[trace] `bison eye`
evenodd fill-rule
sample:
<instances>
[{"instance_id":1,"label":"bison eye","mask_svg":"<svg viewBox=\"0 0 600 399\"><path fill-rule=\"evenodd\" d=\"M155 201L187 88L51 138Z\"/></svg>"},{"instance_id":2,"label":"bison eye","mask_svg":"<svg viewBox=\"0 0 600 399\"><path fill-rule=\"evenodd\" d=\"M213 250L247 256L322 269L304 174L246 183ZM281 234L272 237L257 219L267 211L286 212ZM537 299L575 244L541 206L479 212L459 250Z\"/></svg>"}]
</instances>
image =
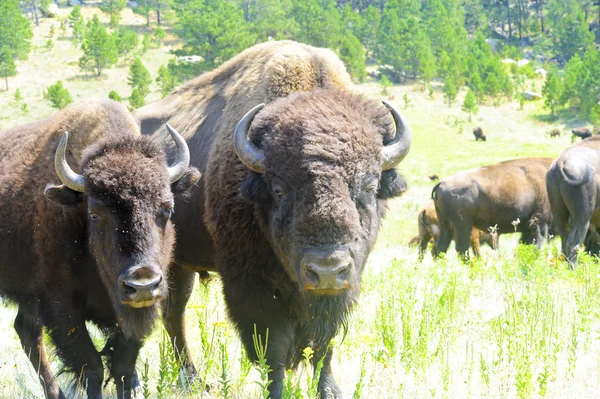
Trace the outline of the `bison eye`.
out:
<instances>
[{"instance_id":1,"label":"bison eye","mask_svg":"<svg viewBox=\"0 0 600 399\"><path fill-rule=\"evenodd\" d=\"M95 222L96 220L97 222L100 218L101 217L97 214L93 212L88 212L89 216L90 219Z\"/></svg>"},{"instance_id":2,"label":"bison eye","mask_svg":"<svg viewBox=\"0 0 600 399\"><path fill-rule=\"evenodd\" d=\"M158 214L166 219L170 219L172 216L174 212L173 208L171 207L167 208L163 207L161 207Z\"/></svg>"},{"instance_id":3,"label":"bison eye","mask_svg":"<svg viewBox=\"0 0 600 399\"><path fill-rule=\"evenodd\" d=\"M365 192L370 193L376 193L378 189L378 182L376 181L370 181L372 182L368 182L364 187Z\"/></svg>"},{"instance_id":4,"label":"bison eye","mask_svg":"<svg viewBox=\"0 0 600 399\"><path fill-rule=\"evenodd\" d=\"M277 201L280 201L285 195L285 190L284 190L282 185L275 181L274 180L271 184L272 193L274 197Z\"/></svg>"}]
</instances>

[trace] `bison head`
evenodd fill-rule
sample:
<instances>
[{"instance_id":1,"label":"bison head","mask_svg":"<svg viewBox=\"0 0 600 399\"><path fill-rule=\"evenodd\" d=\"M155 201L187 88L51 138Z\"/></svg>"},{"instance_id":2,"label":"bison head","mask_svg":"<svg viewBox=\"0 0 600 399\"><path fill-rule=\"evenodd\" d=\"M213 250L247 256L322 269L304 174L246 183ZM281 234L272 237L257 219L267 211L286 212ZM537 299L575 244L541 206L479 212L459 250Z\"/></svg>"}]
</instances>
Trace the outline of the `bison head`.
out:
<instances>
[{"instance_id":1,"label":"bison head","mask_svg":"<svg viewBox=\"0 0 600 399\"><path fill-rule=\"evenodd\" d=\"M276 101L264 107L260 105L249 111L238 124L234 138L236 153L245 166L251 170L241 189L243 197L255 203L261 226L288 275L305 294L320 296L335 296L358 292L361 274L369 254L373 247L385 208L385 200L401 194L406 188L405 182L393 169L408 153L411 142L411 129L405 118L388 103L381 104L356 94L339 90L316 90L311 92L296 94Z\"/></svg>"},{"instance_id":2,"label":"bison head","mask_svg":"<svg viewBox=\"0 0 600 399\"><path fill-rule=\"evenodd\" d=\"M170 219L173 212L173 194L184 191L199 179L199 172L194 168L188 168L190 158L189 151L184 139L174 130L167 126L178 148L178 158L170 167L166 164L164 152L147 137L121 137L100 142L87 149L81 163L82 175L77 174L68 165L65 158L68 134L63 135L55 154L55 170L64 186L48 186L45 192L46 197L64 205L85 201L84 207L87 211L88 247L97 264L98 272L115 308L119 326L129 336L140 338L148 334L158 314L160 303L167 293L166 279L175 239L174 229Z\"/></svg>"}]
</instances>

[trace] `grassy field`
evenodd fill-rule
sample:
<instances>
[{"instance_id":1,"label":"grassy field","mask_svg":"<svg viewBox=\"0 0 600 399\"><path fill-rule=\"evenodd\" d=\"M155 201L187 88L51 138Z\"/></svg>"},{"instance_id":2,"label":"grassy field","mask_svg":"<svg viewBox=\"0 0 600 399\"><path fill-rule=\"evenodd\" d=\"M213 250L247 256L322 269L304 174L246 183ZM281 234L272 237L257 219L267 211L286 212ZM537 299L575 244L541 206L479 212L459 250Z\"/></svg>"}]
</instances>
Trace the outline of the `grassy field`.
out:
<instances>
[{"instance_id":1,"label":"grassy field","mask_svg":"<svg viewBox=\"0 0 600 399\"><path fill-rule=\"evenodd\" d=\"M410 153L400 168L409 181L409 192L390 203L390 210L364 275L361 299L351 318L347 335L335 339L334 374L346 398L600 398L600 267L596 261L581 255L578 269L572 272L558 258L559 239L539 250L517 244L517 235L502 236L498 253L486 247L481 258L467 265L460 263L452 249L446 259L434 262L428 254L422 263L418 262L416 250L406 244L416 232L416 212L428 202L433 184L426 175L435 173L442 177L466 169L517 157L536 156L556 156L571 143L568 134L551 139L547 132L556 126L541 122L541 103L527 103L522 111L516 103L506 103L497 107L483 106L471 123L460 109L461 97L453 107L445 105L439 87L431 98L417 86L393 87L391 95L412 124L415 139ZM203 379L211 386L210 393L180 377L160 322L141 353L137 373L147 378L148 397L260 398L261 372L250 365L226 316L219 278L215 276L209 284L198 286L188 307L188 329L191 351ZM4 128L34 120L53 112L41 97L41 89L61 78L75 97L105 96L113 88L123 95L130 93L126 85L127 65L108 70L101 79L84 79L75 65L80 52L66 39L59 39L50 53L40 48L19 66L19 76L10 80L11 91L0 93L0 125ZM34 371L22 350L12 325L16 312L14 307L0 307L0 397L36 398L43 396ZM309 398L312 387L311 373L301 368L288 376L288 398ZM142 58L152 74L170 58L164 47L146 53ZM31 107L27 114L21 113L11 97L18 86ZM51 23L45 19L35 31L35 45L43 47ZM379 86L368 82L358 88L374 98L381 98ZM488 142L475 142L470 130L480 125L488 136ZM141 33L143 18L127 14L125 20ZM402 97L406 92L411 103L406 109ZM114 385L108 384L106 393L114 396ZM148 100L159 97L156 86ZM62 379L63 387L70 381Z\"/></svg>"}]
</instances>

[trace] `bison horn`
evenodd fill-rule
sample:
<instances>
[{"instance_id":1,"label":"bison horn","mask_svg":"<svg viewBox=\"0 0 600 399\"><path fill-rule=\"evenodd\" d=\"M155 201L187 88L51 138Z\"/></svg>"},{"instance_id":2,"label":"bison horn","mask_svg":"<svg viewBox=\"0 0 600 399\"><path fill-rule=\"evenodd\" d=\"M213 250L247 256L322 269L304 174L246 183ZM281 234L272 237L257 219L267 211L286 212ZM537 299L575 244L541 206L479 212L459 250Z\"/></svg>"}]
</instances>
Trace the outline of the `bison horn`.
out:
<instances>
[{"instance_id":1,"label":"bison horn","mask_svg":"<svg viewBox=\"0 0 600 399\"><path fill-rule=\"evenodd\" d=\"M81 175L76 173L71 169L66 160L66 150L69 132L65 131L58 145L55 155L55 170L59 178L63 184L72 190L78 192L84 192L84 177Z\"/></svg>"},{"instance_id":2,"label":"bison horn","mask_svg":"<svg viewBox=\"0 0 600 399\"><path fill-rule=\"evenodd\" d=\"M265 156L263 151L252 143L248 138L248 132L255 115L263 108L265 104L259 104L245 114L236 127L234 134L234 147L237 155L242 162L250 169L259 173L264 173L265 169L264 160Z\"/></svg>"},{"instance_id":3,"label":"bison horn","mask_svg":"<svg viewBox=\"0 0 600 399\"><path fill-rule=\"evenodd\" d=\"M171 183L177 182L186 173L190 163L190 155L189 148L185 140L173 127L166 123L166 127L177 147L177 153L174 162L168 168L168 175Z\"/></svg>"},{"instance_id":4,"label":"bison horn","mask_svg":"<svg viewBox=\"0 0 600 399\"><path fill-rule=\"evenodd\" d=\"M392 105L384 100L382 102L388 109L392 115L396 126L396 134L394 139L383 148L382 153L383 164L381 169L384 171L392 169L402 161L409 151L412 141L412 130L406 118Z\"/></svg>"}]
</instances>

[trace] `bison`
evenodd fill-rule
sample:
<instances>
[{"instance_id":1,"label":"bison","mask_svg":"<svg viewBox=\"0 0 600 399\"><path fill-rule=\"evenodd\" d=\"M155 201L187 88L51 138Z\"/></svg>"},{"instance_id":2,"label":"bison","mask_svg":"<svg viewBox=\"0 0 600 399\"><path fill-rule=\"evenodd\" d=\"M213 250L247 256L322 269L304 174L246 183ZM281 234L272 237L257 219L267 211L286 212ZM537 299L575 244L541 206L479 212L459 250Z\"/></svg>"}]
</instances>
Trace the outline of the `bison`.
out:
<instances>
[{"instance_id":1,"label":"bison","mask_svg":"<svg viewBox=\"0 0 600 399\"><path fill-rule=\"evenodd\" d=\"M561 132L559 128L555 128L550 131L550 136L553 137L559 137L561 136Z\"/></svg>"},{"instance_id":2,"label":"bison","mask_svg":"<svg viewBox=\"0 0 600 399\"><path fill-rule=\"evenodd\" d=\"M480 127L475 127L473 130L473 134L475 138L476 141L482 140L480 141L486 141L487 139L486 135L483 132L482 128Z\"/></svg>"},{"instance_id":3,"label":"bison","mask_svg":"<svg viewBox=\"0 0 600 399\"><path fill-rule=\"evenodd\" d=\"M501 162L497 164L464 171L444 179L433 188L432 195L440 225L440 233L435 243L433 252L436 256L441 253L446 252L454 233L456 237L456 249L462 258L467 258L471 232L473 227L484 230L496 225L498 234L521 232L521 243L531 244L535 243L539 248L547 236L552 219L545 184L545 175L552 161L552 158L526 158Z\"/></svg>"},{"instance_id":4,"label":"bison","mask_svg":"<svg viewBox=\"0 0 600 399\"><path fill-rule=\"evenodd\" d=\"M214 71L199 76L170 95L135 112L145 134L154 133L159 140L164 136L165 123L180 124L191 148L191 162L204 173L188 202L180 204L174 220L182 239L177 242L170 305L166 317L167 329L180 350L185 342L182 315L194 282L193 272L217 270L221 274L228 315L235 325L250 356L256 359L252 335L270 336L266 358L271 369L269 391L272 398L281 398L285 371L298 365L305 347L314 349L314 364L323 359L318 389L321 397L342 397L331 370L332 349L329 342L347 322L348 314L358 297L363 268L377 236L387 199L400 195L406 188L405 182L394 169L410 150L411 130L405 118L390 104L377 102L355 93L342 63L333 52L289 41L263 43L246 50ZM184 359L188 373L196 372L188 353Z\"/></svg>"},{"instance_id":5,"label":"bison","mask_svg":"<svg viewBox=\"0 0 600 399\"><path fill-rule=\"evenodd\" d=\"M572 129L572 135L580 138L583 140L592 137L592 131L588 128L583 127L579 128L576 128Z\"/></svg>"},{"instance_id":6,"label":"bison","mask_svg":"<svg viewBox=\"0 0 600 399\"><path fill-rule=\"evenodd\" d=\"M189 151L183 138L169 127L178 150L173 165L167 166L163 149L141 134L135 120L125 108L109 100L76 103L44 120L0 132L0 290L0 294L19 305L14 326L23 348L37 372L47 398L65 398L56 382L47 360L42 331L47 330L66 369L76 373L90 398L100 398L104 375L103 361L87 332L85 321L90 320L100 327L107 336L105 355L120 398L130 398L136 358L142 342L151 330L154 321L160 313L160 302L166 295L166 278L174 244L174 228L170 220L173 209L173 194L183 192L200 177L196 168L189 168Z\"/></svg>"},{"instance_id":7,"label":"bison","mask_svg":"<svg viewBox=\"0 0 600 399\"><path fill-rule=\"evenodd\" d=\"M556 226L557 231L561 238L562 251L571 268L575 268L578 248L585 242L586 249L593 253L597 253L600 238L596 230L600 223L600 200L598 195L600 188L600 179L598 172L600 165L600 137L595 136L568 148L551 164L546 176L546 185L552 213Z\"/></svg>"},{"instance_id":8,"label":"bison","mask_svg":"<svg viewBox=\"0 0 600 399\"><path fill-rule=\"evenodd\" d=\"M419 258L422 259L429 242L438 238L440 231L439 223L434 204L432 201L418 212L418 227L419 233L418 237L419 251ZM476 257L480 257L480 242L489 245L492 249L497 249L497 243L490 233L484 231L477 228L473 227L470 236L470 245Z\"/></svg>"}]
</instances>

